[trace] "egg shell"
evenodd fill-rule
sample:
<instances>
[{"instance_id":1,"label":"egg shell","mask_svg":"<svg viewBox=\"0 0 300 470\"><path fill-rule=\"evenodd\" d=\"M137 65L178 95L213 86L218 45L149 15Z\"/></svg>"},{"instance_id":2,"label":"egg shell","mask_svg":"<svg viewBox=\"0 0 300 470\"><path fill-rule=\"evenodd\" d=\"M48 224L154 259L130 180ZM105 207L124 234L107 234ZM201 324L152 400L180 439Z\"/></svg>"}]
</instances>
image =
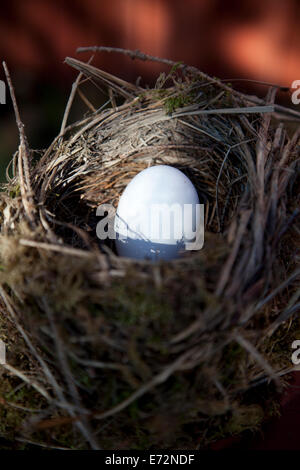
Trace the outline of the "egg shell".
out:
<instances>
[{"instance_id":1,"label":"egg shell","mask_svg":"<svg viewBox=\"0 0 300 470\"><path fill-rule=\"evenodd\" d=\"M166 165L158 165L147 168L136 175L127 186L120 198L115 219L116 248L119 255L131 258L156 260L163 259L168 260L179 257L185 248L185 241L189 241L194 238L197 227L196 206L199 202L198 194L194 186L186 175L176 168Z\"/></svg>"}]
</instances>

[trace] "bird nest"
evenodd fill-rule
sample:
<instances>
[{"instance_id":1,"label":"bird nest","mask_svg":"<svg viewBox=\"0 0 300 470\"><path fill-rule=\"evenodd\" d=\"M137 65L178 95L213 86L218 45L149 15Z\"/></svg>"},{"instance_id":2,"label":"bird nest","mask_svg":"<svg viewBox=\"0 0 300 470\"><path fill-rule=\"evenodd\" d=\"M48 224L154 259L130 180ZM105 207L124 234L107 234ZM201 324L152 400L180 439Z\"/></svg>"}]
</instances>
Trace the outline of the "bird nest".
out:
<instances>
[{"instance_id":1,"label":"bird nest","mask_svg":"<svg viewBox=\"0 0 300 470\"><path fill-rule=\"evenodd\" d=\"M6 68L20 133L20 146L12 160L1 196L0 292L1 296L0 331L7 350L6 363L1 366L0 407L2 447L29 448L34 445L56 448L98 449L201 448L222 437L256 430L269 417L278 411L278 397L292 369L291 346L300 330L296 313L299 306L299 273L297 247L299 240L299 130L291 136L283 118L298 121L299 115L275 104L276 87L270 87L265 101L236 91L232 87L191 67L162 60L171 66L170 74L162 74L152 89L128 83L89 64L68 57L67 63L80 71L72 90L59 134L47 150L38 152L29 150L8 72ZM116 255L113 241L97 239L97 208L100 204L109 203L115 207L126 185L141 169L160 164L171 165L183 171L193 183L205 208L205 240L202 250L189 252L178 260L154 262L122 258ZM85 78L107 87L110 100L96 111L79 89ZM80 121L67 126L70 108L78 91L91 110ZM159 60L139 53L126 52L137 59Z\"/></svg>"}]
</instances>

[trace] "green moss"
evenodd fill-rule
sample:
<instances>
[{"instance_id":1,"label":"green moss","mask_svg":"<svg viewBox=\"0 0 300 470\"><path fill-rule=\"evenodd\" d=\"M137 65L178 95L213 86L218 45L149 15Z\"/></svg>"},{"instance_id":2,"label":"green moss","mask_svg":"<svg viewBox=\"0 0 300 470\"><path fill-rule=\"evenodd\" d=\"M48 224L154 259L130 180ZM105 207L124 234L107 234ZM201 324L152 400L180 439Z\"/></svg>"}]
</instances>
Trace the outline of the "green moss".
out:
<instances>
[{"instance_id":1,"label":"green moss","mask_svg":"<svg viewBox=\"0 0 300 470\"><path fill-rule=\"evenodd\" d=\"M144 325L150 322L157 321L161 323L168 323L171 319L173 315L173 311L163 294L142 284L138 289L136 285L130 285L122 283L118 283L111 287L109 296L105 297L100 305L91 305L91 313L96 316L103 315L113 321L127 326Z\"/></svg>"},{"instance_id":2,"label":"green moss","mask_svg":"<svg viewBox=\"0 0 300 470\"><path fill-rule=\"evenodd\" d=\"M9 197L13 199L14 198L15 198L21 195L20 186L18 182L16 185L10 188L9 193Z\"/></svg>"},{"instance_id":3,"label":"green moss","mask_svg":"<svg viewBox=\"0 0 300 470\"><path fill-rule=\"evenodd\" d=\"M171 114L176 111L177 108L180 108L192 103L193 102L193 98L192 96L188 94L183 93L173 96L172 96L166 99L164 103L164 106L167 114Z\"/></svg>"},{"instance_id":4,"label":"green moss","mask_svg":"<svg viewBox=\"0 0 300 470\"><path fill-rule=\"evenodd\" d=\"M6 377L4 373L0 381L0 436L13 441L18 434L21 428L23 422L30 412L29 412L20 408L35 409L39 410L44 404L43 398L33 389L25 385L20 388L19 389L20 381L12 377ZM16 404L18 408L14 406Z\"/></svg>"},{"instance_id":5,"label":"green moss","mask_svg":"<svg viewBox=\"0 0 300 470\"><path fill-rule=\"evenodd\" d=\"M247 430L255 431L258 430L264 418L264 412L261 406L257 405L245 405L239 407L233 411L231 417L225 425L223 431L225 435L227 434L234 435L239 434Z\"/></svg>"}]
</instances>

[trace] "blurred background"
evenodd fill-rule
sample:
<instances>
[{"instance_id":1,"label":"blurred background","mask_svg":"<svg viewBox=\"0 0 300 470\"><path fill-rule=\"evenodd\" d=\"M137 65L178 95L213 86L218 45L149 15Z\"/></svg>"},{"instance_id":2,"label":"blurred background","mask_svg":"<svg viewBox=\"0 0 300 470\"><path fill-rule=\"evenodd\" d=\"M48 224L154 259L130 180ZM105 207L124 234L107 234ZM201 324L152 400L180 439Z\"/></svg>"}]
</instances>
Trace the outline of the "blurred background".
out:
<instances>
[{"instance_id":1,"label":"blurred background","mask_svg":"<svg viewBox=\"0 0 300 470\"><path fill-rule=\"evenodd\" d=\"M209 74L226 79L249 79L271 82L289 87L293 81L300 78L300 4L299 0L101 0L1 0L0 28L1 32L0 53L1 59L6 61L10 69L30 144L34 148L45 148L58 131L71 84L76 76L76 72L63 63L65 56L74 56L86 61L91 54L75 54L78 46L100 45L139 49L150 54L184 62L198 67ZM131 81L135 81L141 75L144 83L153 83L163 67L159 64L131 60L123 56L103 53L96 55L94 64ZM0 179L3 179L3 170L17 144L17 135L10 100L0 107ZM233 81L235 87L264 96L266 88L250 82ZM279 100L290 106L290 93L280 94ZM4 79L3 69L0 78Z\"/></svg>"},{"instance_id":2,"label":"blurred background","mask_svg":"<svg viewBox=\"0 0 300 470\"><path fill-rule=\"evenodd\" d=\"M267 88L258 84L236 79L248 79L279 84L289 88L294 80L300 80L300 0L83 0L1 0L0 28L1 32L0 53L1 59L6 61L11 73L25 129L32 148L46 148L59 131L64 109L71 85L78 73L63 63L66 56L73 56L83 60L88 60L90 53L76 54L77 47L98 45L137 49L149 54L187 63L196 66L208 74L232 81L233 85L241 90L264 96ZM141 75L143 84L153 84L159 73L166 69L158 64L134 60L118 55L103 53L95 55L94 64L129 81L135 81ZM286 421L276 421L266 433L265 444L252 444L272 448L292 448L298 445L290 434L299 421L299 380L294 386L292 398L293 408ZM11 102L7 96L7 104L0 106L0 180L4 180L4 170L8 161L17 148L18 138ZM291 92L281 92L278 98L283 105L291 106ZM74 118L83 110L77 105ZM99 106L103 98L100 94L97 98ZM0 79L6 80L1 69Z\"/></svg>"}]
</instances>

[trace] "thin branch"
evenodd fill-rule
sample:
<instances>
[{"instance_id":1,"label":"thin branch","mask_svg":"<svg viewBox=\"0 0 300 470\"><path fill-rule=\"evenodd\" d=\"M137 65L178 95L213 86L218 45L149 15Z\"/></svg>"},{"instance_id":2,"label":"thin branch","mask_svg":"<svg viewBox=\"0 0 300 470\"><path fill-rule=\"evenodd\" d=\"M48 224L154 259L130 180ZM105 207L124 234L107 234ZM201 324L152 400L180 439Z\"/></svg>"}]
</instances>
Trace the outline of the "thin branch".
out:
<instances>
[{"instance_id":1,"label":"thin branch","mask_svg":"<svg viewBox=\"0 0 300 470\"><path fill-rule=\"evenodd\" d=\"M77 77L76 81L72 84L71 92L65 109L60 131L58 137L62 137L64 135L66 127L67 122L70 112L75 96L77 89L81 79L84 75L80 72Z\"/></svg>"},{"instance_id":2,"label":"thin branch","mask_svg":"<svg viewBox=\"0 0 300 470\"><path fill-rule=\"evenodd\" d=\"M61 126L60 132L58 137L63 137L61 136L65 133L66 127L67 122L73 102L78 88L80 83L83 76L83 72L80 72L72 86L71 92L66 106ZM92 60L94 56L92 56L87 63L89 64Z\"/></svg>"},{"instance_id":3,"label":"thin branch","mask_svg":"<svg viewBox=\"0 0 300 470\"><path fill-rule=\"evenodd\" d=\"M152 379L141 387L126 399L109 410L102 412L96 411L90 412L90 417L96 419L101 420L114 415L122 411L139 398L160 384L164 383L189 357L193 355L195 348L187 351L178 358L171 364L163 369L163 371L158 374ZM41 421L36 424L37 429L46 429L65 424L78 421L83 417L77 416L72 418L57 418Z\"/></svg>"},{"instance_id":4,"label":"thin branch","mask_svg":"<svg viewBox=\"0 0 300 470\"><path fill-rule=\"evenodd\" d=\"M211 83L215 83L222 88L228 91L232 94L245 100L262 105L266 104L264 100L252 95L246 95L233 89L232 87L228 86L219 79L211 77L193 66L189 66L181 62L177 62L167 59L155 56L152 56L144 53L139 50L134 50L136 51L126 49L102 46L92 46L88 47L78 47L76 53L91 52L98 52L119 53L129 57L132 59L138 59L144 61L149 61L161 63L173 67L175 66L184 71L185 70L200 76ZM276 112L281 115L289 116L289 118L300 120L300 112L276 104L274 107Z\"/></svg>"},{"instance_id":5,"label":"thin branch","mask_svg":"<svg viewBox=\"0 0 300 470\"><path fill-rule=\"evenodd\" d=\"M59 363L68 388L69 392L73 399L76 406L78 407L82 406L79 393L76 386L75 381L71 372L66 355L64 349L63 345L57 326L55 319L54 314L49 304L43 296L42 301L42 305L48 317L52 332L57 353ZM90 445L93 450L101 450L93 435L86 420L85 414L80 420L76 421L76 425L79 429L84 437Z\"/></svg>"},{"instance_id":6,"label":"thin branch","mask_svg":"<svg viewBox=\"0 0 300 470\"><path fill-rule=\"evenodd\" d=\"M278 387L280 388L280 383L277 375L273 369L269 364L252 344L244 337L240 334L235 334L234 338L242 348L249 352L249 353L264 370L269 377L269 378L273 380Z\"/></svg>"},{"instance_id":7,"label":"thin branch","mask_svg":"<svg viewBox=\"0 0 300 470\"><path fill-rule=\"evenodd\" d=\"M27 139L24 130L24 125L21 120L19 111L13 86L10 75L7 65L5 61L2 62L5 73L9 88L14 110L15 115L16 119L16 123L19 131L20 143L26 147L27 147Z\"/></svg>"},{"instance_id":8,"label":"thin branch","mask_svg":"<svg viewBox=\"0 0 300 470\"><path fill-rule=\"evenodd\" d=\"M45 398L49 401L53 401L49 394L48 393L40 384L35 381L31 379L23 372L17 369L11 365L6 363L0 365L12 374L20 378L24 382L37 391Z\"/></svg>"},{"instance_id":9,"label":"thin branch","mask_svg":"<svg viewBox=\"0 0 300 470\"><path fill-rule=\"evenodd\" d=\"M25 211L29 219L31 224L34 225L34 219L35 207L33 199L33 193L30 179L29 162L29 153L27 139L24 130L24 125L21 120L19 111L13 86L8 68L5 62L3 62L3 66L8 84L13 105L17 125L19 132L20 143L19 148L18 154L19 158L18 160L18 164L20 183L20 187L22 198L23 203Z\"/></svg>"}]
</instances>

